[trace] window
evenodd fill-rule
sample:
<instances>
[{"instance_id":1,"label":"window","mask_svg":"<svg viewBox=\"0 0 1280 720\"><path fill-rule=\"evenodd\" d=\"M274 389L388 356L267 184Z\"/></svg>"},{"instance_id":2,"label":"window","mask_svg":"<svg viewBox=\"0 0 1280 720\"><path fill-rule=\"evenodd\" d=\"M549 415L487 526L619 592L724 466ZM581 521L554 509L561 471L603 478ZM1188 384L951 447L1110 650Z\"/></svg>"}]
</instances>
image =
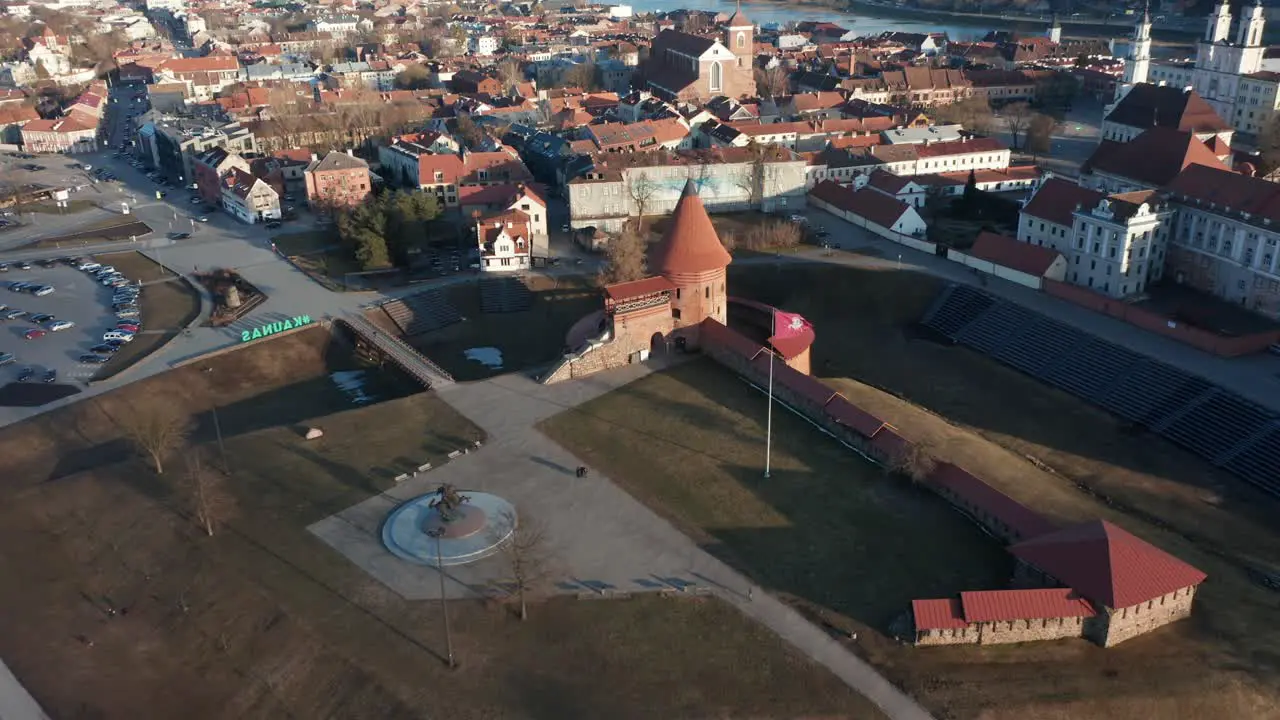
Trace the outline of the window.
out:
<instances>
[{"instance_id":1,"label":"window","mask_svg":"<svg viewBox=\"0 0 1280 720\"><path fill-rule=\"evenodd\" d=\"M735 42L737 49L744 49L746 46L746 38L745 33L740 32L736 34Z\"/></svg>"},{"instance_id":2,"label":"window","mask_svg":"<svg viewBox=\"0 0 1280 720\"><path fill-rule=\"evenodd\" d=\"M681 289L677 287L676 292L676 298L678 301L681 297Z\"/></svg>"},{"instance_id":3,"label":"window","mask_svg":"<svg viewBox=\"0 0 1280 720\"><path fill-rule=\"evenodd\" d=\"M678 320L681 316L681 311L677 308L672 308L672 314L673 318Z\"/></svg>"},{"instance_id":4,"label":"window","mask_svg":"<svg viewBox=\"0 0 1280 720\"><path fill-rule=\"evenodd\" d=\"M717 61L712 63L710 71L710 82L709 89L714 92L719 92L722 88L722 68L720 63Z\"/></svg>"}]
</instances>

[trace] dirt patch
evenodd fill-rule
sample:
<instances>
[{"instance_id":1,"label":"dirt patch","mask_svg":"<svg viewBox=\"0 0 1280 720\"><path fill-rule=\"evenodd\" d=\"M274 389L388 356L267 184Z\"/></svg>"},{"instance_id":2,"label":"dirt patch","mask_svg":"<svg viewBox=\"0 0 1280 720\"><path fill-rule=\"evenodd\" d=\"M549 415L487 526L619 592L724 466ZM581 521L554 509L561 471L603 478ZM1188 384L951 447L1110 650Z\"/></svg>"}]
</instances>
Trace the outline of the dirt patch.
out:
<instances>
[{"instance_id":1,"label":"dirt patch","mask_svg":"<svg viewBox=\"0 0 1280 720\"><path fill-rule=\"evenodd\" d=\"M105 264L110 264L132 281L143 283L143 289L138 302L144 329L95 373L94 380L110 378L146 358L178 335L200 314L200 299L197 292L186 279L136 251L98 255L97 260Z\"/></svg>"},{"instance_id":2,"label":"dirt patch","mask_svg":"<svg viewBox=\"0 0 1280 720\"><path fill-rule=\"evenodd\" d=\"M432 393L414 393L359 407L335 388L329 374L354 362L343 346L318 329L267 340L210 360L211 373L195 366L176 370L0 431L0 455L14 460L0 481L0 653L53 717L321 718L536 718L879 717L865 700L733 609L711 600L647 597L615 602L564 599L532 605L528 622L519 622L507 607L455 601L449 609L459 670L447 670L442 661L444 642L437 603L404 601L307 532L306 525L391 486L388 474L407 461L435 460L483 434ZM195 443L216 458L210 410L217 403L239 515L213 537L206 537L192 524L170 473L158 477L123 443L112 417L144 402L176 403L196 419ZM300 432L307 426L321 427L325 437L306 442Z\"/></svg>"},{"instance_id":3,"label":"dirt patch","mask_svg":"<svg viewBox=\"0 0 1280 720\"><path fill-rule=\"evenodd\" d=\"M463 316L464 322L407 339L411 344L460 381L481 379L504 373L535 368L558 359L564 351L566 334L573 324L601 306L600 294L592 279L576 276L554 278L530 274L526 279L534 295L533 303L529 310L511 313L486 313L482 311L478 284L473 282L459 283L446 288L447 299ZM502 356L502 367L492 367L468 358L467 349L496 347Z\"/></svg>"},{"instance_id":4,"label":"dirt patch","mask_svg":"<svg viewBox=\"0 0 1280 720\"><path fill-rule=\"evenodd\" d=\"M152 228L144 222L111 218L86 229L70 234L36 240L23 246L25 248L72 248L109 242L126 241L136 237L143 237L152 232Z\"/></svg>"},{"instance_id":5,"label":"dirt patch","mask_svg":"<svg viewBox=\"0 0 1280 720\"><path fill-rule=\"evenodd\" d=\"M48 384L37 382L29 382L23 383L13 382L0 387L0 406L7 407L36 407L48 404L81 392L78 388L72 385L54 383Z\"/></svg>"}]
</instances>

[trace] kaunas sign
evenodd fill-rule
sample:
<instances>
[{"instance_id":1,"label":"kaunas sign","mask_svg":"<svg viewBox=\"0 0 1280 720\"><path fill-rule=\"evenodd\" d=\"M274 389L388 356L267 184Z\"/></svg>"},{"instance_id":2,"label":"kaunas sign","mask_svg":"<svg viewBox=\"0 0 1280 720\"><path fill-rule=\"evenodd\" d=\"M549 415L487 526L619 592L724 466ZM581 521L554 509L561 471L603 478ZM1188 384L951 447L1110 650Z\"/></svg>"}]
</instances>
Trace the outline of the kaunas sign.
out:
<instances>
[{"instance_id":1,"label":"kaunas sign","mask_svg":"<svg viewBox=\"0 0 1280 720\"><path fill-rule=\"evenodd\" d=\"M242 331L241 342L248 342L312 324L312 319L308 314L262 325L254 328Z\"/></svg>"}]
</instances>

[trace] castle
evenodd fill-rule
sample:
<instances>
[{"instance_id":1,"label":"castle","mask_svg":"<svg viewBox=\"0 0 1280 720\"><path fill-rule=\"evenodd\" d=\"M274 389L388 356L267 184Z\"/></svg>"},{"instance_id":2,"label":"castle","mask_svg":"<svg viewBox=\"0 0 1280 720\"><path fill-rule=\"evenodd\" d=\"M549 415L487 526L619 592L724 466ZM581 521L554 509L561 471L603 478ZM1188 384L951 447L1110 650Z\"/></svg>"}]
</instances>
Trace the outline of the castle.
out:
<instances>
[{"instance_id":1,"label":"castle","mask_svg":"<svg viewBox=\"0 0 1280 720\"><path fill-rule=\"evenodd\" d=\"M637 280L609 285L603 289L603 307L579 321L570 330L565 341L569 351L559 365L543 378L543 382L556 382L648 360L652 354L697 350L700 343L700 333L706 321L727 327L732 306L736 326L767 340L773 333L774 307L729 297L726 276L732 257L725 250L697 193L694 180L688 180L672 215L667 230L651 256L650 266L658 274ZM805 374L809 373L809 349L813 339L811 331L798 342L794 339L770 345L780 361Z\"/></svg>"}]
</instances>

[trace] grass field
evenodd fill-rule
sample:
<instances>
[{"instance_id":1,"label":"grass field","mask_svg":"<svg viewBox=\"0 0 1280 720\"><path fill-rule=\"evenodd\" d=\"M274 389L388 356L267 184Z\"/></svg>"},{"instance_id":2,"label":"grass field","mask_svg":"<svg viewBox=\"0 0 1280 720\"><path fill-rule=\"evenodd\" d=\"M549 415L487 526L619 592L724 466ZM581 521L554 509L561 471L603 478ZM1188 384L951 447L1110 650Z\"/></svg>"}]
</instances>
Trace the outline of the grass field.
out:
<instances>
[{"instance_id":1,"label":"grass field","mask_svg":"<svg viewBox=\"0 0 1280 720\"><path fill-rule=\"evenodd\" d=\"M389 486L404 462L442 461L447 452L483 434L433 394L416 392L399 377L371 378L366 388L386 399L377 405L353 406L327 374L360 366L345 348L317 329L262 342L198 365L176 370L0 431L6 467L0 483L0 654L53 717L320 718L543 718L878 717L866 701L731 608L712 601L646 597L628 601L558 600L533 606L523 624L507 608L457 601L449 607L459 670L445 670L437 603L404 601L306 532L306 525ZM216 399L238 513L220 533L207 538L191 522L173 487L175 468L158 477L122 441L114 418L148 401L179 405L198 425L192 440L216 459L209 408ZM305 442L301 431L310 425L324 429L324 438Z\"/></svg>"},{"instance_id":2,"label":"grass field","mask_svg":"<svg viewBox=\"0 0 1280 720\"><path fill-rule=\"evenodd\" d=\"M1003 586L982 560L965 576L948 553L952 542L979 558L998 550L994 540L975 551L957 540L950 520L917 521L919 509L900 487L878 500L845 500L852 487L871 486L866 475L815 459L827 452L848 454L815 430L774 445L780 467L796 455L804 482L778 489L786 470L767 483L758 476L760 460L739 447L758 440L760 410L740 412L741 394L708 377L680 378L685 368L636 383L551 421L548 432L705 542L723 544L755 576L790 594L809 593L824 622L871 627L856 649L941 717L1029 720L1090 717L1273 718L1280 698L1280 632L1274 628L1279 596L1251 582L1243 567L1276 569L1280 540L1268 527L1276 515L1276 501L1153 436L1128 433L1111 416L974 353L919 339L912 329L941 286L933 278L917 274L815 265L730 267L730 292L802 313L817 326L812 370L866 408L1044 514L1064 522L1103 517L1117 523L1208 572L1193 618L1106 651L1079 640L1019 646L911 649L897 646L882 635L892 593L938 596L946 582L925 590L910 586L906 575L934 573L974 589ZM852 571L838 553L858 553L864 526L873 537L903 538L890 550L872 545ZM797 509L799 490L813 488L812 474L837 482L840 491L814 497L811 508ZM770 523L780 549L758 538ZM949 546L932 558L923 550L941 539ZM873 603L861 599L867 582L876 590ZM810 526L808 542L785 542ZM588 422L591 413L618 423Z\"/></svg>"},{"instance_id":3,"label":"grass field","mask_svg":"<svg viewBox=\"0 0 1280 720\"><path fill-rule=\"evenodd\" d=\"M200 299L198 293L185 279L138 252L131 252L96 255L97 262L112 265L130 279L144 284L139 304L145 332L138 335L96 372L95 379L109 378L140 361L174 338L200 314Z\"/></svg>"},{"instance_id":4,"label":"grass field","mask_svg":"<svg viewBox=\"0 0 1280 720\"><path fill-rule=\"evenodd\" d=\"M58 236L39 239L23 245L24 249L38 248L51 249L73 249L85 246L113 242L128 241L136 237L144 237L154 230L144 222L135 220L130 216L113 216L87 224L76 232Z\"/></svg>"},{"instance_id":5,"label":"grass field","mask_svg":"<svg viewBox=\"0 0 1280 720\"><path fill-rule=\"evenodd\" d=\"M579 276L550 277L531 275L526 278L534 293L534 303L528 311L513 313L484 313L481 309L478 285L472 282L458 283L447 288L449 302L456 307L464 318L463 322L440 330L409 338L409 342L460 381L476 380L507 372L530 368L552 362L562 356L566 334L573 324L601 306L600 294L593 279ZM465 350L478 347L497 347L502 353L504 365L502 369L493 369L465 357Z\"/></svg>"}]
</instances>

